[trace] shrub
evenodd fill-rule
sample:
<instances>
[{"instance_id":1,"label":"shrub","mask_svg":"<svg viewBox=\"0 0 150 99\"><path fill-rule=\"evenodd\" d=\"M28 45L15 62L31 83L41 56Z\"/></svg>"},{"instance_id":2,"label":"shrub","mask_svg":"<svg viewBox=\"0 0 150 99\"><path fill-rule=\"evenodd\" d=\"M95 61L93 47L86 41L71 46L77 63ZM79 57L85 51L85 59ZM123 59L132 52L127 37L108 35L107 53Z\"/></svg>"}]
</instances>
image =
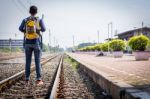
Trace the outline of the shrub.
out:
<instances>
[{"instance_id":1,"label":"shrub","mask_svg":"<svg viewBox=\"0 0 150 99\"><path fill-rule=\"evenodd\" d=\"M83 51L87 51L88 50L86 46L85 48L84 46Z\"/></svg>"},{"instance_id":2,"label":"shrub","mask_svg":"<svg viewBox=\"0 0 150 99\"><path fill-rule=\"evenodd\" d=\"M93 49L89 46L86 47L82 48L81 47L80 51L89 51Z\"/></svg>"},{"instance_id":3,"label":"shrub","mask_svg":"<svg viewBox=\"0 0 150 99\"><path fill-rule=\"evenodd\" d=\"M95 50L94 46L88 46L88 51L95 51Z\"/></svg>"},{"instance_id":4,"label":"shrub","mask_svg":"<svg viewBox=\"0 0 150 99\"><path fill-rule=\"evenodd\" d=\"M79 51L84 51L84 48L80 48Z\"/></svg>"},{"instance_id":5,"label":"shrub","mask_svg":"<svg viewBox=\"0 0 150 99\"><path fill-rule=\"evenodd\" d=\"M98 43L97 45L84 47L85 48L80 48L80 51L93 51L100 50L100 45Z\"/></svg>"},{"instance_id":6,"label":"shrub","mask_svg":"<svg viewBox=\"0 0 150 99\"><path fill-rule=\"evenodd\" d=\"M88 46L84 49L86 49L86 51L90 51L92 49Z\"/></svg>"},{"instance_id":7,"label":"shrub","mask_svg":"<svg viewBox=\"0 0 150 99\"><path fill-rule=\"evenodd\" d=\"M138 51L142 51L146 50L147 45L148 47L149 38L143 35L139 35L141 36L135 36L129 39L131 40L128 41L130 48L131 46L132 50Z\"/></svg>"},{"instance_id":8,"label":"shrub","mask_svg":"<svg viewBox=\"0 0 150 99\"><path fill-rule=\"evenodd\" d=\"M94 47L95 50L100 51L101 51L101 44L96 44Z\"/></svg>"},{"instance_id":9,"label":"shrub","mask_svg":"<svg viewBox=\"0 0 150 99\"><path fill-rule=\"evenodd\" d=\"M109 43L108 42L101 44L101 47L102 51L107 52L105 51L109 51L108 50Z\"/></svg>"},{"instance_id":10,"label":"shrub","mask_svg":"<svg viewBox=\"0 0 150 99\"><path fill-rule=\"evenodd\" d=\"M150 51L150 38L147 46L147 49L146 50Z\"/></svg>"},{"instance_id":11,"label":"shrub","mask_svg":"<svg viewBox=\"0 0 150 99\"><path fill-rule=\"evenodd\" d=\"M110 41L109 46L110 44L110 48L114 51L121 51L125 49L125 42L123 40L117 39L113 39L115 40Z\"/></svg>"},{"instance_id":12,"label":"shrub","mask_svg":"<svg viewBox=\"0 0 150 99\"><path fill-rule=\"evenodd\" d=\"M8 47L4 47L6 48L0 48L0 52L10 52L10 48Z\"/></svg>"}]
</instances>

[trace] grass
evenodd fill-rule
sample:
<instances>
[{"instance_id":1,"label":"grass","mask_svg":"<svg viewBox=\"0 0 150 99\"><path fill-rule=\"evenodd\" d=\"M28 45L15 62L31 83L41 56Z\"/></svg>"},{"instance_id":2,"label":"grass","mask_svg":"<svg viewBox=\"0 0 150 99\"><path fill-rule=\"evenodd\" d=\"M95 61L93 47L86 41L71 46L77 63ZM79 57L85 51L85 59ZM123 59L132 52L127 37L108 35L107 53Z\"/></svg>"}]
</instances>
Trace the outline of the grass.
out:
<instances>
[{"instance_id":1,"label":"grass","mask_svg":"<svg viewBox=\"0 0 150 99\"><path fill-rule=\"evenodd\" d=\"M78 69L79 65L79 63L78 63L72 59L68 57L64 58L64 61L70 63L73 69L76 70Z\"/></svg>"},{"instance_id":2,"label":"grass","mask_svg":"<svg viewBox=\"0 0 150 99\"><path fill-rule=\"evenodd\" d=\"M5 53L14 52L21 52L22 50L22 48L17 48L19 47L9 49L11 48L8 47L4 47L6 48L0 48L0 52L7 52Z\"/></svg>"}]
</instances>

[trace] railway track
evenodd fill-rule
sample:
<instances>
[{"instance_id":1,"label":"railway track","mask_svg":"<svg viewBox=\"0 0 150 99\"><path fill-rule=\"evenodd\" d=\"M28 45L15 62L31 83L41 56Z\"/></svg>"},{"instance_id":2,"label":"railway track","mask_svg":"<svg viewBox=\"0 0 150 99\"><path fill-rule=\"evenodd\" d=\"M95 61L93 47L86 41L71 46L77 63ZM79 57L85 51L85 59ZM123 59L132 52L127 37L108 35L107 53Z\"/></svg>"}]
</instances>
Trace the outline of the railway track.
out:
<instances>
[{"instance_id":1,"label":"railway track","mask_svg":"<svg viewBox=\"0 0 150 99\"><path fill-rule=\"evenodd\" d=\"M17 54L13 53L13 55L5 54L7 55L0 55L0 63L2 60L2 62L6 60L12 60L17 58L21 58L25 57L24 53L19 54L15 53ZM50 53L42 53L43 56L46 56Z\"/></svg>"},{"instance_id":2,"label":"railway track","mask_svg":"<svg viewBox=\"0 0 150 99\"><path fill-rule=\"evenodd\" d=\"M15 56L6 56L0 57L0 63L23 63L25 59L25 56L23 55L15 55L17 56L13 55ZM42 53L42 60L48 56L49 56L49 53ZM34 59L34 56L31 58Z\"/></svg>"},{"instance_id":3,"label":"railway track","mask_svg":"<svg viewBox=\"0 0 150 99\"><path fill-rule=\"evenodd\" d=\"M26 86L24 76L24 71L22 71L4 80L0 82L0 99L24 99L29 98L33 99L42 98L46 98L49 92L49 90L48 90L51 86L53 82L53 80L55 77L55 76L59 62L61 58L60 54L50 58L46 60L42 61L42 72L44 84L43 86L36 86L35 81L35 75L34 66L32 66L31 72L32 70L31 77L31 78L29 86Z\"/></svg>"},{"instance_id":4,"label":"railway track","mask_svg":"<svg viewBox=\"0 0 150 99\"><path fill-rule=\"evenodd\" d=\"M7 55L5 56L0 56L0 61L12 59L17 58L23 57L25 55L12 55L14 56L10 55L11 56Z\"/></svg>"},{"instance_id":5,"label":"railway track","mask_svg":"<svg viewBox=\"0 0 150 99\"><path fill-rule=\"evenodd\" d=\"M24 70L25 61L24 57L20 57L22 58L17 58L6 60L0 61L0 81L1 81L9 77L10 77L10 76L22 71L23 70ZM45 59L49 59L48 58L53 56L54 55L56 54L51 54L53 55L49 54L47 55L43 55L41 59L41 61L44 61ZM32 59L32 65L34 65L34 59Z\"/></svg>"},{"instance_id":6,"label":"railway track","mask_svg":"<svg viewBox=\"0 0 150 99\"><path fill-rule=\"evenodd\" d=\"M0 82L0 99L69 99L79 99L77 98L84 99L108 99L110 98L106 98L102 93L103 93L103 90L98 86L85 74L81 71L78 67L74 66L74 63L71 63L66 55L59 55L44 61L42 66L42 70L43 76L42 78L44 82L44 85L42 86L36 86L35 81L35 72L33 67L32 70L30 84L27 86L26 86L24 78L24 71L20 72L20 73L13 76L8 79L4 80L5 81Z\"/></svg>"},{"instance_id":7,"label":"railway track","mask_svg":"<svg viewBox=\"0 0 150 99\"><path fill-rule=\"evenodd\" d=\"M49 99L111 99L102 93L104 93L104 92L98 85L94 83L92 79L80 69L77 63L73 62L65 55L64 56L62 64L64 65L59 66L59 67L55 81L54 85L53 86L51 94Z\"/></svg>"}]
</instances>

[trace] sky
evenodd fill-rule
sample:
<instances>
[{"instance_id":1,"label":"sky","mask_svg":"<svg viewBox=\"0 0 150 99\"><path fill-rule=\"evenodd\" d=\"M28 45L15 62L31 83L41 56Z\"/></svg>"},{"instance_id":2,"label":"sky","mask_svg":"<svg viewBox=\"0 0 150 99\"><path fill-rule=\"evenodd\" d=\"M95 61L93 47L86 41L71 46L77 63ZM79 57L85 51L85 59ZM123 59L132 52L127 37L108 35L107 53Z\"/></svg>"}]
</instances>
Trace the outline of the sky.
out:
<instances>
[{"instance_id":1,"label":"sky","mask_svg":"<svg viewBox=\"0 0 150 99\"><path fill-rule=\"evenodd\" d=\"M108 36L108 25L111 21L113 24L113 34L115 34L117 29L117 33L121 33L128 30L136 28L140 28L141 26L142 21L144 22L144 26L146 26L150 27L150 11L149 13L150 5L149 7L150 1L148 0L0 0L0 39L10 39L8 38L17 39L23 39L23 35L18 29L18 28L20 24L23 19L29 16L28 10L29 10L30 5L36 5L38 8L38 12L37 16L42 17L42 14L44 14L44 19L43 19L46 26L47 31L41 34L43 34L44 43L48 44L49 43L53 46L58 44L62 47L66 47L73 46L73 35L74 37L74 42L76 46L80 43L91 42L98 42L98 30L99 32L99 42L104 42L105 38L106 40ZM49 30L51 34L51 36L49 36L49 35Z\"/></svg>"}]
</instances>

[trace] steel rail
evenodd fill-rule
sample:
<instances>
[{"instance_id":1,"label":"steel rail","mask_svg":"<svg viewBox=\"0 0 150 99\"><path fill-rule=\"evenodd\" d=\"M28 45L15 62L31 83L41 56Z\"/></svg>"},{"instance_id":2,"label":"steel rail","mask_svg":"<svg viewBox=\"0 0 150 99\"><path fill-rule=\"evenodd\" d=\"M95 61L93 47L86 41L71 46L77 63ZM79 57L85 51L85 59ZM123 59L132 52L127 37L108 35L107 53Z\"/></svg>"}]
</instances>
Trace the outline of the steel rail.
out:
<instances>
[{"instance_id":1,"label":"steel rail","mask_svg":"<svg viewBox=\"0 0 150 99\"><path fill-rule=\"evenodd\" d=\"M10 56L4 57L0 57L0 61L12 59L24 57L25 56L22 55L18 56Z\"/></svg>"},{"instance_id":2,"label":"steel rail","mask_svg":"<svg viewBox=\"0 0 150 99\"><path fill-rule=\"evenodd\" d=\"M56 76L54 80L54 85L53 83L52 89L50 94L49 99L56 99L57 93L57 88L58 90L60 80L61 72L63 64L63 59L64 55L63 54L60 60L56 74Z\"/></svg>"}]
</instances>

